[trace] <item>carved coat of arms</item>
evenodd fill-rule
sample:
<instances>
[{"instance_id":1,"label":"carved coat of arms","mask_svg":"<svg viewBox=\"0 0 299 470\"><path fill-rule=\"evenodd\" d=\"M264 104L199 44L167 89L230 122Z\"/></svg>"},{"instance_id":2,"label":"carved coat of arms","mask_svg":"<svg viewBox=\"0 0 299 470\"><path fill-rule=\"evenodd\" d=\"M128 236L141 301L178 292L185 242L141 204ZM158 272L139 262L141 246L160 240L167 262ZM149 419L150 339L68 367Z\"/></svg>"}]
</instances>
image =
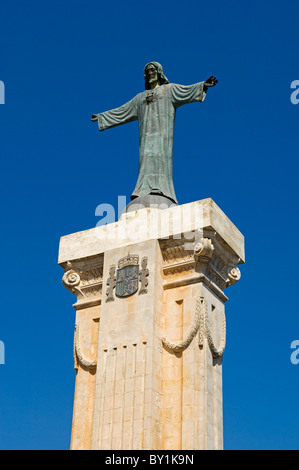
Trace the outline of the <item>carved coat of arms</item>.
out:
<instances>
[{"instance_id":1,"label":"carved coat of arms","mask_svg":"<svg viewBox=\"0 0 299 470\"><path fill-rule=\"evenodd\" d=\"M115 294L117 297L124 298L134 294L138 291L140 281L141 286L139 292L139 294L147 293L148 277L149 273L147 266L147 258L143 258L141 264L141 271L139 267L139 256L128 254L127 256L119 260L118 264L118 268L115 276L115 265L110 267L109 276L107 283L108 288L106 294L107 296L106 301L115 301L113 292L115 287Z\"/></svg>"},{"instance_id":2,"label":"carved coat of arms","mask_svg":"<svg viewBox=\"0 0 299 470\"><path fill-rule=\"evenodd\" d=\"M135 293L138 289L138 283L139 265L132 265L128 266L124 266L123 268L117 270L116 286L116 290L115 292L116 296L121 297L126 297Z\"/></svg>"}]
</instances>

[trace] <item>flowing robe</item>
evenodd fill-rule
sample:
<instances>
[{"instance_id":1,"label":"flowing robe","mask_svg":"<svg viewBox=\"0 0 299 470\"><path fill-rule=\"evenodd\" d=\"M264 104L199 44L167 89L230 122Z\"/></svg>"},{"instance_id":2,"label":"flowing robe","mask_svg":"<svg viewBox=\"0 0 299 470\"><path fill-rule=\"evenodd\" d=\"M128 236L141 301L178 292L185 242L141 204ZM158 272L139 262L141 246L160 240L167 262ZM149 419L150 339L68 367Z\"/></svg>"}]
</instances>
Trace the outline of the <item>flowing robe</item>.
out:
<instances>
[{"instance_id":1,"label":"flowing robe","mask_svg":"<svg viewBox=\"0 0 299 470\"><path fill-rule=\"evenodd\" d=\"M137 120L139 121L139 168L137 184L130 198L152 194L160 194L177 203L173 182L173 142L175 115L177 108L185 104L200 101L204 101L206 94L204 90L204 81L193 85L186 86L175 84L164 84L152 90L147 90L137 95L121 107L98 114L99 131Z\"/></svg>"}]
</instances>

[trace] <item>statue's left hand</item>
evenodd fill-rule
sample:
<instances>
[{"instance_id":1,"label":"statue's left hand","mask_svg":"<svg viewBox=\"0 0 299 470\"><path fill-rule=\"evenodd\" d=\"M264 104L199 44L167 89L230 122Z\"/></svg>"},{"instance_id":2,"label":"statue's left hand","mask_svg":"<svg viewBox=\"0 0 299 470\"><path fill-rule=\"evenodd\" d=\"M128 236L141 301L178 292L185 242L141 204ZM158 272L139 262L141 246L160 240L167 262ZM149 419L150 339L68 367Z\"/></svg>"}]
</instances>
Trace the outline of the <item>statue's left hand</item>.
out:
<instances>
[{"instance_id":1,"label":"statue's left hand","mask_svg":"<svg viewBox=\"0 0 299 470\"><path fill-rule=\"evenodd\" d=\"M215 86L218 82L217 78L213 76L211 76L204 82L204 86L207 87L211 87Z\"/></svg>"},{"instance_id":2,"label":"statue's left hand","mask_svg":"<svg viewBox=\"0 0 299 470\"><path fill-rule=\"evenodd\" d=\"M93 114L91 118L92 119L90 120L94 122L98 120L98 114Z\"/></svg>"}]
</instances>

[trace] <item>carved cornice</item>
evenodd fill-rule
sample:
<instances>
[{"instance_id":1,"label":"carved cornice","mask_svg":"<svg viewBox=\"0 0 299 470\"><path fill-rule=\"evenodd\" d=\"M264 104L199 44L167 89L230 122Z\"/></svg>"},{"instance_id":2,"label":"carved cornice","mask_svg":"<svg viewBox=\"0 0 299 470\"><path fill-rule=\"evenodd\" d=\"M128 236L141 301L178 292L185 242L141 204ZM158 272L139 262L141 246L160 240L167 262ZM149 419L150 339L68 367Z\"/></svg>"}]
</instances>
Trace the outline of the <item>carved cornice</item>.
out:
<instances>
[{"instance_id":1,"label":"carved cornice","mask_svg":"<svg viewBox=\"0 0 299 470\"><path fill-rule=\"evenodd\" d=\"M236 283L240 279L241 275L240 270L236 266L241 260L237 257L229 250L227 245L218 240L215 232L211 231L208 231L204 234L208 236L201 239L199 243L195 246L194 255L196 263L196 271L203 274L213 283L223 291L226 288Z\"/></svg>"},{"instance_id":2,"label":"carved cornice","mask_svg":"<svg viewBox=\"0 0 299 470\"><path fill-rule=\"evenodd\" d=\"M69 290L77 296L77 303L73 305L77 309L79 309L87 306L96 305L101 302L102 293L103 271L103 256L96 259L90 259L71 262L67 262L64 267L65 271L62 280L63 285Z\"/></svg>"},{"instance_id":3,"label":"carved cornice","mask_svg":"<svg viewBox=\"0 0 299 470\"><path fill-rule=\"evenodd\" d=\"M178 239L161 240L160 243L163 259L164 288L166 289L197 282L203 282L209 286L223 301L227 300L224 289L234 284L240 279L241 275L239 268L235 265L240 264L240 260L223 240L218 237L216 232L206 228L203 232L194 232L193 240L188 236L187 242L184 238Z\"/></svg>"},{"instance_id":4,"label":"carved cornice","mask_svg":"<svg viewBox=\"0 0 299 470\"><path fill-rule=\"evenodd\" d=\"M195 233L192 238L187 240L184 238L177 239L173 238L160 240L160 245L162 253L163 259L163 271L164 277L167 282L178 278L179 277L184 277L188 276L194 272L195 263L193 251L194 242L195 238Z\"/></svg>"}]
</instances>

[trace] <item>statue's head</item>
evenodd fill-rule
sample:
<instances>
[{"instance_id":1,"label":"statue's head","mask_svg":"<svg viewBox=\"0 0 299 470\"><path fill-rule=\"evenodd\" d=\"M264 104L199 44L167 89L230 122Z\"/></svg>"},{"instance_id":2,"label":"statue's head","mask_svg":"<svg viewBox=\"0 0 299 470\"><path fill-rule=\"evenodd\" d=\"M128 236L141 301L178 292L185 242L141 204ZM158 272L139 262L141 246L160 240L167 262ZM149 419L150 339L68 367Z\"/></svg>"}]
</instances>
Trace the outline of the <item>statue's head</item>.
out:
<instances>
[{"instance_id":1,"label":"statue's head","mask_svg":"<svg viewBox=\"0 0 299 470\"><path fill-rule=\"evenodd\" d=\"M146 65L144 69L145 88L146 90L151 89L150 82L153 80L157 80L157 78L160 84L161 85L166 84L170 83L169 82L166 76L164 75L162 65L157 62L151 62L147 64Z\"/></svg>"}]
</instances>

